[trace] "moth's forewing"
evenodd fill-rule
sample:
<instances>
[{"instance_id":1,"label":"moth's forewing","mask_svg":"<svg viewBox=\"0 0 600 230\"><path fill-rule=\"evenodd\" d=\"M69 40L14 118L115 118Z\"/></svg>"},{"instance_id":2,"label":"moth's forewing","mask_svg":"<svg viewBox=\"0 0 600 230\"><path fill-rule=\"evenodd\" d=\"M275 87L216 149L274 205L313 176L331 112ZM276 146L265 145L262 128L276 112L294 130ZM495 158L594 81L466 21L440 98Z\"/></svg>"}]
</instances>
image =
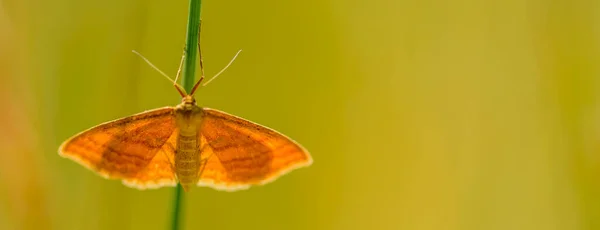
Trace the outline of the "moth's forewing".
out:
<instances>
[{"instance_id":1,"label":"moth's forewing","mask_svg":"<svg viewBox=\"0 0 600 230\"><path fill-rule=\"evenodd\" d=\"M165 107L104 123L82 132L65 141L58 150L60 155L71 159L107 178L116 179L123 179L126 184L140 188L153 187L159 187L163 185L175 185L175 180L170 165L166 157L158 153L174 132L175 126L172 107Z\"/></svg>"},{"instance_id":2,"label":"moth's forewing","mask_svg":"<svg viewBox=\"0 0 600 230\"><path fill-rule=\"evenodd\" d=\"M210 157L198 183L199 186L207 186L222 190L232 190L245 189L252 185L265 184L294 169L311 165L313 160L307 150L293 140L274 130L221 111L207 108L203 108L202 119L202 124L200 128L201 138L201 143L206 143L209 147L203 147L203 156L214 155Z\"/></svg>"}]
</instances>

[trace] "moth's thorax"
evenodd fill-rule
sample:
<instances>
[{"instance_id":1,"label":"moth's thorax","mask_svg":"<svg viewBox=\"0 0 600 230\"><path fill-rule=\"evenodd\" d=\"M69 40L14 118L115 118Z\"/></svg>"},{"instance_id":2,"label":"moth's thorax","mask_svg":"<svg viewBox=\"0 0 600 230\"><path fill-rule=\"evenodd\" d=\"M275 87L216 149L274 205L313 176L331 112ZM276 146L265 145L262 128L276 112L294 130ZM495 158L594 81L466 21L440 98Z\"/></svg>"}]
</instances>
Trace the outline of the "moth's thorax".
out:
<instances>
[{"instance_id":1,"label":"moth's thorax","mask_svg":"<svg viewBox=\"0 0 600 230\"><path fill-rule=\"evenodd\" d=\"M202 109L196 105L195 99L191 96L187 96L182 99L182 103L175 107L175 113L176 123L181 132L189 133L190 132L197 132L199 128L200 124L202 120Z\"/></svg>"}]
</instances>

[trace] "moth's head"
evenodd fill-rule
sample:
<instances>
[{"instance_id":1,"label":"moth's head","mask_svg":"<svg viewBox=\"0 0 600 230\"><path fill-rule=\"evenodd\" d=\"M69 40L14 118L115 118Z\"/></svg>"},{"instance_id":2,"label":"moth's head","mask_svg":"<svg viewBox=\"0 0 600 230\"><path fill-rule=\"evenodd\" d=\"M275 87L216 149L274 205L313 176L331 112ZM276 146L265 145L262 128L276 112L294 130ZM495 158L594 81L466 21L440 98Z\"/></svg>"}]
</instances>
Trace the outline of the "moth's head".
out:
<instances>
[{"instance_id":1,"label":"moth's head","mask_svg":"<svg viewBox=\"0 0 600 230\"><path fill-rule=\"evenodd\" d=\"M190 109L196 106L196 102L195 98L191 95L186 95L182 98L182 102L180 106L184 109Z\"/></svg>"},{"instance_id":2,"label":"moth's head","mask_svg":"<svg viewBox=\"0 0 600 230\"><path fill-rule=\"evenodd\" d=\"M196 106L196 102L193 96L189 95L187 95L182 98L182 102L178 105L176 106L176 110L183 111L189 111L193 110Z\"/></svg>"}]
</instances>

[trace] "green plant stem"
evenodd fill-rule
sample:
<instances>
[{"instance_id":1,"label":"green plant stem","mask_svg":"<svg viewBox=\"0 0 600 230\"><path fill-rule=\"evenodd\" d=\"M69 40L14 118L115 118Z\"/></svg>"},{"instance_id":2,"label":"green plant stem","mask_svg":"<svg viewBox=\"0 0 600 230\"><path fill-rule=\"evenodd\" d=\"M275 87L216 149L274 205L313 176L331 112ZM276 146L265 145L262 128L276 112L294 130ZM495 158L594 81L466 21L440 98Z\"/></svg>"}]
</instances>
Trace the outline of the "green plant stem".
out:
<instances>
[{"instance_id":1,"label":"green plant stem","mask_svg":"<svg viewBox=\"0 0 600 230\"><path fill-rule=\"evenodd\" d=\"M182 81L182 85L185 90L189 94L194 84L195 76L195 70L198 51L197 50L198 36L200 20L201 4L201 0L189 0L189 10L186 37L186 44L185 48L186 56L185 62L183 68ZM179 183L175 189L175 197L173 203L172 221L171 230L178 230L180 225L179 224L181 220L181 212L184 196L183 189Z\"/></svg>"},{"instance_id":2,"label":"green plant stem","mask_svg":"<svg viewBox=\"0 0 600 230\"><path fill-rule=\"evenodd\" d=\"M199 26L200 24L200 18L201 0L190 0L188 20L186 38L186 57L183 69L183 73L182 84L183 87L189 94L194 84L195 72L198 50L197 50Z\"/></svg>"},{"instance_id":3,"label":"green plant stem","mask_svg":"<svg viewBox=\"0 0 600 230\"><path fill-rule=\"evenodd\" d=\"M174 230L178 230L179 228L180 216L183 199L183 190L180 184L177 184L176 189L175 187L175 192L173 204L173 209L172 218L171 229Z\"/></svg>"}]
</instances>

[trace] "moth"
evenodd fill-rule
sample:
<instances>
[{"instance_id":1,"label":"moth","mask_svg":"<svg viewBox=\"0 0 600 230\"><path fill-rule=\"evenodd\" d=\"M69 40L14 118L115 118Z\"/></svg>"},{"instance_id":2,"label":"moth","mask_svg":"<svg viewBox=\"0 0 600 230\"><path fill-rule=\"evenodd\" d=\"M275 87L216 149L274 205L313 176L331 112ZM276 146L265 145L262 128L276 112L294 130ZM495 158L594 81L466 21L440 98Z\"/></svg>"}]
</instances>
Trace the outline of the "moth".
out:
<instances>
[{"instance_id":1,"label":"moth","mask_svg":"<svg viewBox=\"0 0 600 230\"><path fill-rule=\"evenodd\" d=\"M247 188L253 185L265 184L294 169L311 165L312 159L308 151L295 141L272 129L218 110L197 106L193 95L204 78L201 55L200 60L202 75L188 95L176 82L185 56L184 53L174 85L182 98L181 103L174 107L166 107L152 110L104 123L84 131L66 140L59 148L59 155L73 160L106 178L122 180L125 185L139 189L156 188L167 186L175 186L179 182L186 192L194 185L211 187L220 190L232 191ZM158 69L142 56L152 67Z\"/></svg>"}]
</instances>

